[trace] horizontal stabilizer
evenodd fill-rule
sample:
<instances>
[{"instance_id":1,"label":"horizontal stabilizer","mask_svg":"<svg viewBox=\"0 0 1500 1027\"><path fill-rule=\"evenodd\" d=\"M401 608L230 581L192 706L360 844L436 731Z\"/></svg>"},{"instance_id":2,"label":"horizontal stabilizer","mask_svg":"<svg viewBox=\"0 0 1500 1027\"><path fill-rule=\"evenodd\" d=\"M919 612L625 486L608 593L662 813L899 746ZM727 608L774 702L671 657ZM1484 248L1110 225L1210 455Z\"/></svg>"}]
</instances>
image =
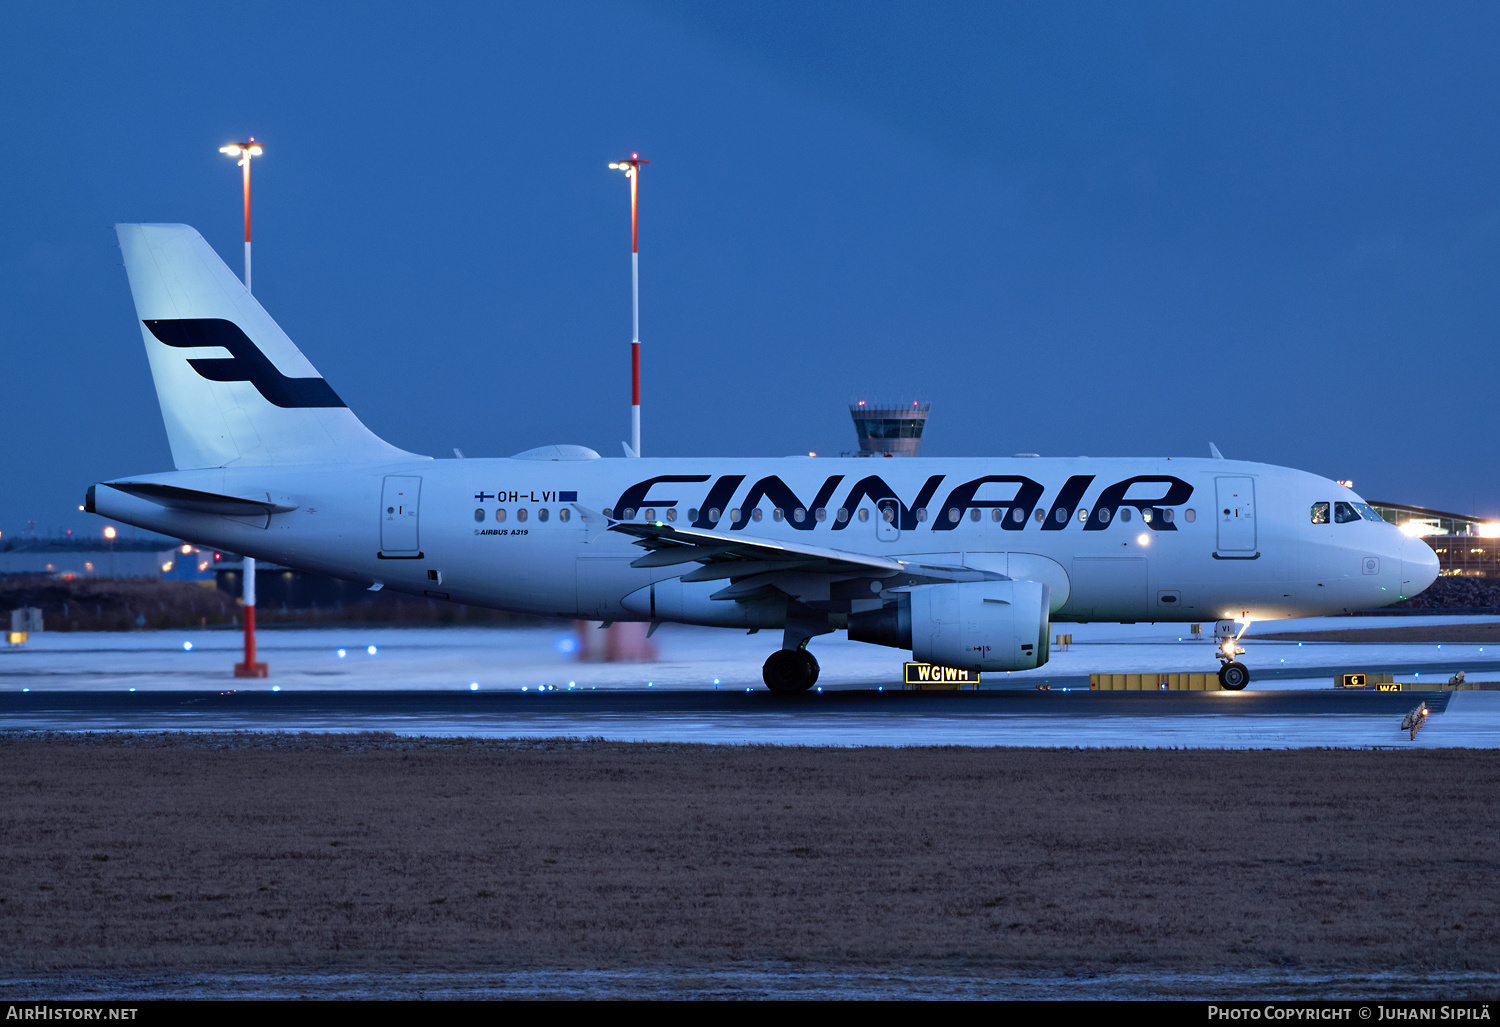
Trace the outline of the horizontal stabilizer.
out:
<instances>
[{"instance_id":1,"label":"horizontal stabilizer","mask_svg":"<svg viewBox=\"0 0 1500 1027\"><path fill-rule=\"evenodd\" d=\"M296 504L277 503L267 495L263 498L223 495L156 483L127 481L106 483L109 487L170 509L234 516L249 516L291 512L297 508ZM93 491L91 487L88 506L92 509Z\"/></svg>"}]
</instances>

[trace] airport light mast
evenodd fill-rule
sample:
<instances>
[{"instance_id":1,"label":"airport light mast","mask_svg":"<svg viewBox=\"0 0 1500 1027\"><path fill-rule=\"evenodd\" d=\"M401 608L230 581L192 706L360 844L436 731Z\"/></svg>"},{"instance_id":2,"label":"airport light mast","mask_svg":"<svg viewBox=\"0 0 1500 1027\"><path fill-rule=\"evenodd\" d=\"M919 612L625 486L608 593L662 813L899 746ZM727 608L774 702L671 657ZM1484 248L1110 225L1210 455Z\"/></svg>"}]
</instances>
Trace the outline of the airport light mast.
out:
<instances>
[{"instance_id":1,"label":"airport light mast","mask_svg":"<svg viewBox=\"0 0 1500 1027\"><path fill-rule=\"evenodd\" d=\"M235 677L268 677L268 664L256 662L255 617L255 585L256 563L253 557L244 556L243 562L244 642L244 661L234 665ZM250 171L252 158L263 155L263 147L250 136L247 142L229 144L220 148L221 153L240 158L238 164L243 170L244 257L244 283L249 294L251 290L251 232Z\"/></svg>"},{"instance_id":2,"label":"airport light mast","mask_svg":"<svg viewBox=\"0 0 1500 1027\"><path fill-rule=\"evenodd\" d=\"M630 455L635 458L641 456L640 421L640 364L639 307L638 220L638 182L641 165L651 162L639 158L638 153L633 153L629 159L611 163L608 168L624 171L630 183L632 258L632 332L631 355L632 382L631 431Z\"/></svg>"}]
</instances>

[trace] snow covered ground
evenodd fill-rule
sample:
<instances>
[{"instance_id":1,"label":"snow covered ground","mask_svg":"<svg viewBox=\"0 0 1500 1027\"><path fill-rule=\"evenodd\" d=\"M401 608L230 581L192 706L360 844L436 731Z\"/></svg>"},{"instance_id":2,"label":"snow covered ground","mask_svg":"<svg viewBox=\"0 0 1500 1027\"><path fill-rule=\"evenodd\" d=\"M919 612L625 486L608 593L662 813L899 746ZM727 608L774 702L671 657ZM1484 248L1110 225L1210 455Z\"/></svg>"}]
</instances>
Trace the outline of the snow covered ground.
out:
<instances>
[{"instance_id":1,"label":"snow covered ground","mask_svg":"<svg viewBox=\"0 0 1500 1027\"><path fill-rule=\"evenodd\" d=\"M22 648L0 648L0 689L69 690L258 688L375 689L515 689L545 685L596 689L673 688L699 689L761 687L761 663L780 640L778 631L748 635L736 631L665 625L653 638L660 650L660 661L645 664L580 662L572 655L577 641L568 626L505 628L362 627L260 630L259 658L270 666L265 681L234 681L230 667L241 658L241 636L228 630L37 634ZM1247 634L1243 661L1252 671L1252 690L1327 687L1335 672L1396 670L1399 681L1444 680L1460 669L1470 681L1500 681L1500 645L1377 645L1259 641ZM1054 651L1048 665L1036 671L984 675L984 687L1031 687L1040 680L1081 679L1092 673L1214 672L1217 668L1210 641L1192 641L1180 625L1056 625L1072 632L1074 643L1068 651ZM822 687L898 686L907 653L852 641L837 633L814 639L810 647L820 660ZM1324 618L1316 620L1275 622L1276 632L1394 625L1395 618ZM1421 626L1488 619L1422 617Z\"/></svg>"},{"instance_id":2,"label":"snow covered ground","mask_svg":"<svg viewBox=\"0 0 1500 1027\"><path fill-rule=\"evenodd\" d=\"M38 634L25 647L0 649L0 692L257 691L470 691L559 689L557 715L529 713L524 717L355 719L334 715L307 722L203 719L198 729L395 730L406 734L517 736L579 735L628 740L861 745L914 744L1273 747L1394 745L1500 747L1500 692L1462 692L1411 743L1389 715L1268 715L1241 712L1234 693L1216 693L1203 714L1170 716L1101 716L1010 714L905 716L873 710L861 714L808 708L742 713L691 711L657 715L625 708L606 716L582 716L567 708L567 691L761 689L760 664L780 637L667 625L654 636L662 658L649 664L582 663L571 655L576 641L569 626L509 628L362 627L261 630L258 645L272 676L263 680L235 680L230 667L240 658L241 636L226 630L163 632ZM1464 670L1470 681L1500 680L1500 646L1258 642L1250 635L1244 640L1255 691L1330 687L1336 670L1395 670L1397 679L1417 684ZM984 688L1031 688L1038 680L1085 688L1088 672L1214 671L1211 641L1194 641L1176 625L1072 625L1073 646L1036 672L986 675ZM848 641L837 633L814 640L823 688L898 687L905 653ZM183 727L178 720L153 724L95 718L86 722L7 715L0 726L62 728ZM1329 618L1273 625L1279 631L1396 626L1395 619ZM1423 618L1421 625L1482 621L1486 618Z\"/></svg>"}]
</instances>

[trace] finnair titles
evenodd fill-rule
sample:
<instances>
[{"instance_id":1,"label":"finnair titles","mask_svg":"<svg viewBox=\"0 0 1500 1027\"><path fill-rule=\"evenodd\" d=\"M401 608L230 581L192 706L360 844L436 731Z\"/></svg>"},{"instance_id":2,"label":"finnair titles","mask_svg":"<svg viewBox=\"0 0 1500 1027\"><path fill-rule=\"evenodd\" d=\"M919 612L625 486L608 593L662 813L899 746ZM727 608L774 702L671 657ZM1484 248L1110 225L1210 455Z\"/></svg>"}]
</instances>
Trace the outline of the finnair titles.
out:
<instances>
[{"instance_id":1,"label":"finnair titles","mask_svg":"<svg viewBox=\"0 0 1500 1027\"><path fill-rule=\"evenodd\" d=\"M1432 548L1386 523L1351 490L1329 479L1293 469L1218 458L710 459L602 458L584 446L550 445L502 459L439 460L398 450L366 428L193 228L180 225L121 225L116 228L176 469L99 483L88 490L87 509L126 523L288 566L418 595L504 610L593 620L673 622L783 633L764 666L765 684L779 693L808 689L820 673L809 642L840 629L852 639L909 651L916 660L977 671L1025 670L1046 664L1051 622L1239 621L1334 614L1375 607L1417 594L1438 576ZM1234 636L1216 651L1224 686L1241 689L1250 678Z\"/></svg>"}]
</instances>

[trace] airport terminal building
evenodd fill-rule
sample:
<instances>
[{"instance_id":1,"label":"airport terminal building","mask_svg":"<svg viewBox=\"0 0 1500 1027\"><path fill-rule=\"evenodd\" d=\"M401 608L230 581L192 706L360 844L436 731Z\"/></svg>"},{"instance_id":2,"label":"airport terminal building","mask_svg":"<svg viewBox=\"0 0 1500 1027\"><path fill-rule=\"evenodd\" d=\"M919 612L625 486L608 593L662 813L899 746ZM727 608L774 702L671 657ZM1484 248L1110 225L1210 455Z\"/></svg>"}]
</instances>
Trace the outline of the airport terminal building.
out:
<instances>
[{"instance_id":1,"label":"airport terminal building","mask_svg":"<svg viewBox=\"0 0 1500 1027\"><path fill-rule=\"evenodd\" d=\"M1371 500L1371 505L1388 522L1396 525L1409 534L1421 537L1430 544L1439 557L1440 572L1443 576L1500 577L1500 526L1477 517L1413 506Z\"/></svg>"}]
</instances>

